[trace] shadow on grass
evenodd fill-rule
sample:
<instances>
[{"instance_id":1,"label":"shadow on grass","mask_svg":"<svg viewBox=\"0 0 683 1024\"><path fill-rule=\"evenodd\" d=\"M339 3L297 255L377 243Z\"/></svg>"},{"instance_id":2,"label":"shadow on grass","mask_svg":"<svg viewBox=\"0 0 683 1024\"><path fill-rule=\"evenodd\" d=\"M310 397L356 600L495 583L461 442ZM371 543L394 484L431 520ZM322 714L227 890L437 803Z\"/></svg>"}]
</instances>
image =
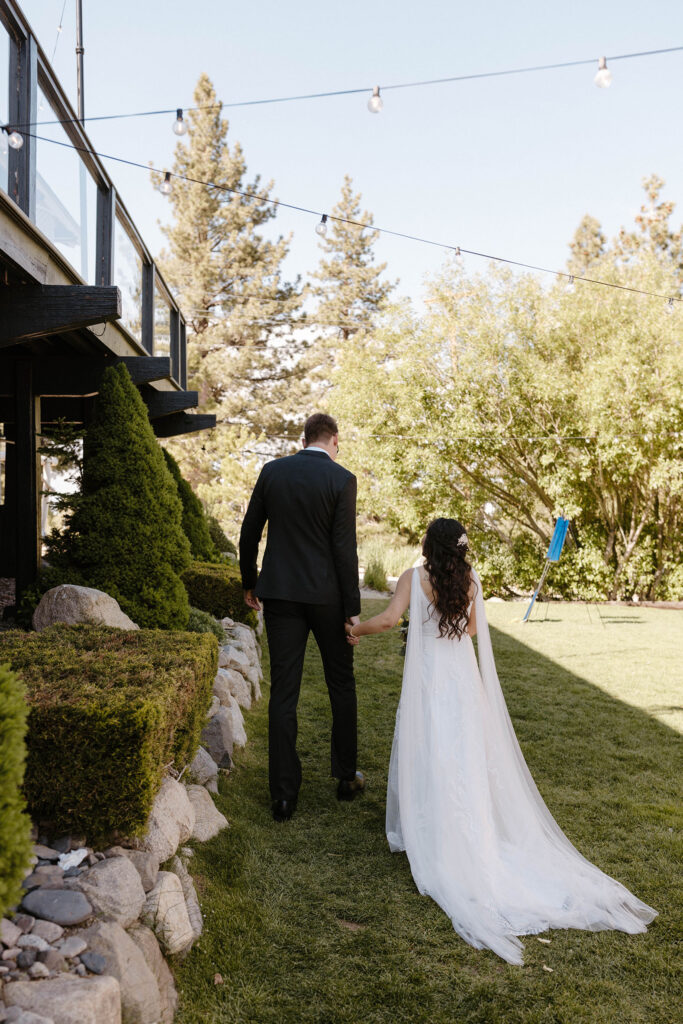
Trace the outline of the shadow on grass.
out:
<instances>
[{"instance_id":1,"label":"shadow on grass","mask_svg":"<svg viewBox=\"0 0 683 1024\"><path fill-rule=\"evenodd\" d=\"M329 706L317 651L309 646L299 711L299 747L305 775L297 813L290 823L278 826L270 818L267 792L266 699L247 715L248 748L236 754L236 771L221 786L220 805L232 827L197 849L192 869L200 875L205 924L203 938L177 970L181 1001L178 1024L295 1024L598 1024L615 1022L675 1024L680 1003L673 945L679 922L681 737L641 711L624 704L506 634L492 630L497 665L514 725L536 782L561 827L584 854L661 912L647 935L627 936L617 933L552 932L550 946L528 937L524 969L509 967L491 953L466 946L434 902L417 894L405 855L390 855L383 832L385 787L402 667L398 634L368 639L357 648L356 670L359 700L359 765L370 775L367 795L351 804L337 804L329 771ZM213 984L214 973L222 974L223 984ZM366 615L382 607L372 601Z\"/></svg>"}]
</instances>

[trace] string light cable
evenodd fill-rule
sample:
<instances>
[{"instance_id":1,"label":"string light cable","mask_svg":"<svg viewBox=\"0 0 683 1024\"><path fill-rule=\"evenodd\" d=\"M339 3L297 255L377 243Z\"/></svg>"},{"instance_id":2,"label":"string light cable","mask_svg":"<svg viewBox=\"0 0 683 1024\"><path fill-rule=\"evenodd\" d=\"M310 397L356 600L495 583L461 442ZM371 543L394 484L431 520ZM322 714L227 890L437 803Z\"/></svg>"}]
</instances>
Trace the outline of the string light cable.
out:
<instances>
[{"instance_id":1,"label":"string light cable","mask_svg":"<svg viewBox=\"0 0 683 1024\"><path fill-rule=\"evenodd\" d=\"M314 100L371 93L367 108L373 113L378 113L384 108L379 86L337 90L200 105L181 108L177 107L100 115L84 117L85 122L105 121L176 114L172 127L175 134L184 135L187 130L183 113L208 109L229 109ZM381 87L382 94L391 91L435 86L470 81L550 71L597 64L595 57L576 60L450 76L432 79L390 84ZM606 88L611 84L612 76L606 63L618 61L658 56L683 51L683 45L666 48L600 57L598 61L598 70L594 80L599 87ZM42 126L74 123L78 118L35 121L12 126L16 129L21 130Z\"/></svg>"},{"instance_id":2,"label":"string light cable","mask_svg":"<svg viewBox=\"0 0 683 1024\"><path fill-rule=\"evenodd\" d=\"M268 198L224 185L169 171L162 172L152 168L157 173L164 175L159 190L168 195L172 192L171 184L173 179L214 189L234 195L318 218L326 217L326 221L333 221L368 230L384 235L435 247L454 253L456 257L466 255L566 279L574 283L581 282L664 300L667 304L667 310L674 309L674 303L683 301L681 295L673 296L564 271L553 270L549 268L467 248L404 232L330 214L325 214L310 208L276 199ZM150 172L149 165L129 159L96 151L92 149L30 133L24 133L37 140L96 156L100 159L111 161Z\"/></svg>"}]
</instances>

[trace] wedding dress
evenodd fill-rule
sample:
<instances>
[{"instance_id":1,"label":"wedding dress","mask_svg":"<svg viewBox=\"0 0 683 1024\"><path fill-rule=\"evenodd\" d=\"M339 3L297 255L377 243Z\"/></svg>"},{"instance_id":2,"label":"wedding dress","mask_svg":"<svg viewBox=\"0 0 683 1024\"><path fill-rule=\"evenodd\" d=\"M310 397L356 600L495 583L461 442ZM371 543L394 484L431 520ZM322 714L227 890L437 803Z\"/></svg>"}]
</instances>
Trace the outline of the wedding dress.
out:
<instances>
[{"instance_id":1,"label":"wedding dress","mask_svg":"<svg viewBox=\"0 0 683 1024\"><path fill-rule=\"evenodd\" d=\"M438 636L438 620L422 587L418 568L414 570L411 587L410 620L402 689L391 756L387 800L386 831L391 851L406 851L418 891L433 898L449 916L456 931L475 948L489 948L511 964L523 964L523 946L517 936L543 932L550 928L615 929L630 933L642 932L658 913L584 858L572 845L552 817L534 783L518 743L498 681L480 583L474 571L478 660L469 634L455 640Z\"/></svg>"}]
</instances>

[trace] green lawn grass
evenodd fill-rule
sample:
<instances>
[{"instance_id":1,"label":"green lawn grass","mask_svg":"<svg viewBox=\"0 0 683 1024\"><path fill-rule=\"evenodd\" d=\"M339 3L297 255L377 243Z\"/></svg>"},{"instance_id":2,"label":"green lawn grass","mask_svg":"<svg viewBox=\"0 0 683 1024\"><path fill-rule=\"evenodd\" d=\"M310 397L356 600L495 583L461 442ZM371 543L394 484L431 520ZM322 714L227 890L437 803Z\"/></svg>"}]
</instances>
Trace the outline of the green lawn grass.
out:
<instances>
[{"instance_id":1,"label":"green lawn grass","mask_svg":"<svg viewBox=\"0 0 683 1024\"><path fill-rule=\"evenodd\" d=\"M316 648L308 649L300 707L299 747L305 774L297 814L288 824L276 825L269 814L266 753L267 698L246 716L249 742L217 799L232 827L197 849L192 864L205 916L205 934L175 972L181 997L178 1021L242 1024L622 1024L681 1024L681 744L671 709L682 703L675 674L675 646L681 647L683 616L674 611L601 607L602 623L595 608L555 604L539 609L537 620L522 626L522 604L488 604L499 671L515 727L534 777L557 821L584 854L661 912L647 934L552 932L550 946L528 937L525 968L511 967L489 952L471 949L456 935L442 910L415 890L405 855L390 855L384 835L384 802L387 770L402 668L398 632L364 639L357 649L360 765L371 778L367 795L351 804L338 804L329 774L329 706ZM363 616L376 613L383 602L366 601Z\"/></svg>"}]
</instances>

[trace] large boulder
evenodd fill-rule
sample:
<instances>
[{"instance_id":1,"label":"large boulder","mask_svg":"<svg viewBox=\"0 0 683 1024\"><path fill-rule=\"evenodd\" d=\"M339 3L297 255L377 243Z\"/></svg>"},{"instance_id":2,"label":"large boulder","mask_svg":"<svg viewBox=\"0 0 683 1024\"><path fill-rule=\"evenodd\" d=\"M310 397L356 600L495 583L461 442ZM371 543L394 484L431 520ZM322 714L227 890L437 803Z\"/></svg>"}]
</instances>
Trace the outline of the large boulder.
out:
<instances>
[{"instance_id":1,"label":"large boulder","mask_svg":"<svg viewBox=\"0 0 683 1024\"><path fill-rule=\"evenodd\" d=\"M188 950L194 941L194 932L191 925L180 879L174 872L160 871L155 886L148 895L141 916L141 922L153 930L161 947L168 956Z\"/></svg>"},{"instance_id":2,"label":"large boulder","mask_svg":"<svg viewBox=\"0 0 683 1024\"><path fill-rule=\"evenodd\" d=\"M136 630L140 628L121 609L117 601L102 591L92 588L67 584L63 584L48 591L44 594L33 615L33 627L37 632L56 623L74 624L79 623L94 623L129 630Z\"/></svg>"},{"instance_id":3,"label":"large boulder","mask_svg":"<svg viewBox=\"0 0 683 1024\"><path fill-rule=\"evenodd\" d=\"M218 766L209 753L201 746L197 750L195 757L188 768L188 780L193 783L205 786L210 783L215 782L218 774Z\"/></svg>"},{"instance_id":4,"label":"large boulder","mask_svg":"<svg viewBox=\"0 0 683 1024\"><path fill-rule=\"evenodd\" d=\"M205 726L201 734L201 742L219 768L228 768L232 767L233 739L233 721L231 712L224 706L219 711Z\"/></svg>"},{"instance_id":5,"label":"large boulder","mask_svg":"<svg viewBox=\"0 0 683 1024\"><path fill-rule=\"evenodd\" d=\"M20 908L27 914L67 927L81 923L93 914L93 908L82 892L65 889L50 889L42 887L33 890L24 896Z\"/></svg>"},{"instance_id":6,"label":"large boulder","mask_svg":"<svg viewBox=\"0 0 683 1024\"><path fill-rule=\"evenodd\" d=\"M189 919L193 932L195 941L201 936L203 929L203 918L193 880L181 858L176 855L170 863L170 868L179 878L185 899Z\"/></svg>"},{"instance_id":7,"label":"large boulder","mask_svg":"<svg viewBox=\"0 0 683 1024\"><path fill-rule=\"evenodd\" d=\"M82 891L95 910L116 921L122 928L126 928L139 918L145 899L145 892L139 872L132 862L125 856L115 856L98 862L91 868L79 876L65 880L65 886Z\"/></svg>"},{"instance_id":8,"label":"large boulder","mask_svg":"<svg viewBox=\"0 0 683 1024\"><path fill-rule=\"evenodd\" d=\"M230 645L224 645L219 648L219 657L218 664L219 668L226 668L235 670L240 673L245 674L250 667L250 659L246 653L234 646Z\"/></svg>"},{"instance_id":9,"label":"large boulder","mask_svg":"<svg viewBox=\"0 0 683 1024\"><path fill-rule=\"evenodd\" d=\"M223 706L229 704L230 695L236 698L239 704L247 710L251 709L251 700L252 688L247 676L236 670L228 669L219 669L213 682L213 694L218 696Z\"/></svg>"},{"instance_id":10,"label":"large boulder","mask_svg":"<svg viewBox=\"0 0 683 1024\"><path fill-rule=\"evenodd\" d=\"M2 997L7 1006L16 1006L51 1019L56 1024L121 1024L121 1000L119 983L113 976L82 978L67 973L54 978L37 981L16 981L5 984Z\"/></svg>"},{"instance_id":11,"label":"large boulder","mask_svg":"<svg viewBox=\"0 0 683 1024\"><path fill-rule=\"evenodd\" d=\"M138 872L145 893L153 888L160 865L159 859L152 853L142 850L131 849L115 846L104 852L107 857L119 857L123 856L129 859Z\"/></svg>"},{"instance_id":12,"label":"large boulder","mask_svg":"<svg viewBox=\"0 0 683 1024\"><path fill-rule=\"evenodd\" d=\"M246 746L247 738L243 714L239 704L235 697L230 694L229 703L225 706L230 715L232 720L232 724L233 746L240 748Z\"/></svg>"},{"instance_id":13,"label":"large boulder","mask_svg":"<svg viewBox=\"0 0 683 1024\"><path fill-rule=\"evenodd\" d=\"M95 924L81 933L88 944L89 951L102 955L106 964L103 972L116 978L119 983L121 994L122 1024L157 1024L161 1016L162 1008L159 990L155 976L140 948L120 925L112 921L102 921Z\"/></svg>"},{"instance_id":14,"label":"large boulder","mask_svg":"<svg viewBox=\"0 0 683 1024\"><path fill-rule=\"evenodd\" d=\"M128 930L128 935L141 951L147 964L154 976L159 990L161 1009L159 1020L160 1024L172 1024L177 1006L178 997L173 976L160 948L159 944L152 930L143 924L137 923Z\"/></svg>"},{"instance_id":15,"label":"large boulder","mask_svg":"<svg viewBox=\"0 0 683 1024\"><path fill-rule=\"evenodd\" d=\"M211 796L202 785L189 785L187 789L189 798L195 811L195 823L192 838L203 842L212 838L229 825L224 815L217 809Z\"/></svg>"},{"instance_id":16,"label":"large boulder","mask_svg":"<svg viewBox=\"0 0 683 1024\"><path fill-rule=\"evenodd\" d=\"M172 777L165 777L153 805L148 821L148 831L138 847L151 853L162 863L169 859L176 851L179 845L190 839L194 825L194 812L187 795L185 787Z\"/></svg>"}]
</instances>

